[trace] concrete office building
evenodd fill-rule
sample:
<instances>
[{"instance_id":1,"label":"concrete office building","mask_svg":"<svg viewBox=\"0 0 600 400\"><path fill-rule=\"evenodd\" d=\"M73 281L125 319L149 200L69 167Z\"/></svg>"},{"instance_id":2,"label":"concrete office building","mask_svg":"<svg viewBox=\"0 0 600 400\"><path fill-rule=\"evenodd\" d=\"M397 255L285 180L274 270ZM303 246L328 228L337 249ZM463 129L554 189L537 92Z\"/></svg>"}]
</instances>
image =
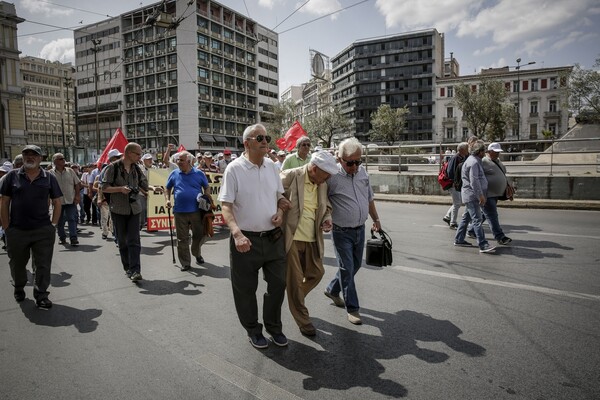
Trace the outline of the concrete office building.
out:
<instances>
[{"instance_id":1,"label":"concrete office building","mask_svg":"<svg viewBox=\"0 0 600 400\"><path fill-rule=\"evenodd\" d=\"M437 91L435 101L435 132L434 141L438 143L460 142L466 140L471 133L454 98L456 85L466 84L476 91L483 78L502 81L520 118L519 128L515 125L506 127L506 140L518 140L543 139L542 131L550 131L554 136L565 134L568 128L569 111L566 105L566 93L567 78L572 69L571 65L565 67L512 70L508 67L482 70L480 74L436 79Z\"/></svg>"},{"instance_id":2,"label":"concrete office building","mask_svg":"<svg viewBox=\"0 0 600 400\"><path fill-rule=\"evenodd\" d=\"M54 153L59 151L64 153L71 161L75 160L70 149L75 145L75 122L73 117L74 105L74 93L72 81L73 69L71 63L54 62L36 57L27 56L20 59L20 64L25 96L25 115L27 143L39 145L49 161Z\"/></svg>"},{"instance_id":3,"label":"concrete office building","mask_svg":"<svg viewBox=\"0 0 600 400\"><path fill-rule=\"evenodd\" d=\"M444 36L434 29L430 29L391 36L356 41L331 58L333 87L332 100L352 122L352 133L363 142L369 142L370 116L382 104L389 104L392 108L408 106L410 113L407 117L407 126L401 137L401 141L432 141L434 136L433 118L435 78L443 75L444 63Z\"/></svg>"},{"instance_id":4,"label":"concrete office building","mask_svg":"<svg viewBox=\"0 0 600 400\"><path fill-rule=\"evenodd\" d=\"M242 148L241 135L246 126L269 119L269 107L278 101L278 35L245 16L214 1L198 0L190 4L187 0L168 0L131 11L120 16L76 31L77 78L88 82L78 92L78 101L85 99L85 104L79 104L79 110L94 110L89 116L95 118L95 97L85 97L84 93L94 93L94 68L79 69L80 65L94 63L94 53L97 58L99 115L105 106L108 112L101 128L101 149L107 138L102 128L106 127L111 134L117 126L122 126L127 139L136 141L149 151L161 153L168 143L183 145L188 149L215 150ZM87 123L87 135L95 138L94 125ZM92 40L103 39L95 53ZM113 112L122 114L113 120Z\"/></svg>"}]
</instances>

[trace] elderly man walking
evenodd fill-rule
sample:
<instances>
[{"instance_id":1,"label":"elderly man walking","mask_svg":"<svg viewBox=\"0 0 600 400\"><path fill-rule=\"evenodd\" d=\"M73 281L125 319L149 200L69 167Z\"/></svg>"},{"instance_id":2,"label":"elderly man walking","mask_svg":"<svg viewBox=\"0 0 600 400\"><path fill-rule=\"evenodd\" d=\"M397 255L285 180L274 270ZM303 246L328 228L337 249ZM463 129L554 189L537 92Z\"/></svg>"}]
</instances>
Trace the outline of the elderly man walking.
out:
<instances>
[{"instance_id":1,"label":"elderly man walking","mask_svg":"<svg viewBox=\"0 0 600 400\"><path fill-rule=\"evenodd\" d=\"M223 215L230 230L230 261L231 279L235 304L238 317L248 336L253 347L261 349L268 347L268 343L262 333L263 325L258 322L258 304L256 296L259 272L262 268L264 278L267 283L267 291L263 299L263 318L266 330L271 336L273 343L278 346L288 346L288 341L282 331L281 308L285 294L286 270L284 238L280 227L282 222L284 208L289 208L289 202L283 196L283 188L279 173L273 162L265 157L271 138L262 124L256 124L246 128L243 134L245 152L228 166L224 174L219 199L222 203Z\"/></svg>"},{"instance_id":2,"label":"elderly man walking","mask_svg":"<svg viewBox=\"0 0 600 400\"><path fill-rule=\"evenodd\" d=\"M191 253L196 259L196 263L201 265L204 261L200 253L201 241L204 234L202 216L197 200L199 194L203 193L210 196L210 192L208 180L203 172L193 167L194 156L185 150L177 154L176 162L179 168L172 171L167 179L165 195L166 205L169 208L173 207L171 200L172 193L175 201L173 209L177 239L177 250L181 271L190 270L191 264L189 232L191 227L192 233Z\"/></svg>"},{"instance_id":3,"label":"elderly man walking","mask_svg":"<svg viewBox=\"0 0 600 400\"><path fill-rule=\"evenodd\" d=\"M362 145L356 138L352 137L341 142L338 149L338 159L339 163L338 172L330 177L327 183L328 187L328 196L332 206L333 227L332 236L339 268L334 279L328 284L325 294L339 307L346 307L349 322L357 325L362 323L359 311L359 302L355 282L355 276L361 266L365 242L365 223L369 214L373 221L372 229L377 232L382 228L375 205L373 192L370 185L369 177L365 169L361 167ZM340 291L343 296L343 300L339 297Z\"/></svg>"},{"instance_id":4,"label":"elderly man walking","mask_svg":"<svg viewBox=\"0 0 600 400\"><path fill-rule=\"evenodd\" d=\"M321 151L313 153L309 164L302 167L283 171L281 175L286 198L291 202L291 208L286 212L284 220L285 247L287 255L287 294L290 311L302 334L312 336L316 335L316 330L310 319L308 310L305 304L305 298L320 282L324 273L323 262L324 248L323 231L328 232L332 229L331 212L331 206L327 198L327 186L325 182L331 174L336 174L338 169L335 159L330 153Z\"/></svg>"},{"instance_id":5,"label":"elderly man walking","mask_svg":"<svg viewBox=\"0 0 600 400\"><path fill-rule=\"evenodd\" d=\"M77 206L80 200L80 193L81 183L75 171L70 168L65 166L66 162L64 155L61 153L55 153L53 157L54 168L50 171L56 178L63 195L61 199L61 215L57 227L57 231L60 244L66 244L65 221L68 225L70 246L79 246L77 234L77 225L78 217Z\"/></svg>"},{"instance_id":6,"label":"elderly man walking","mask_svg":"<svg viewBox=\"0 0 600 400\"><path fill-rule=\"evenodd\" d=\"M480 140L473 144L470 150L470 155L463 164L462 173L462 183L461 196L466 209L460 222L455 236L454 243L455 246L472 246L469 242L465 241L465 237L469 223L472 222L472 228L476 236L480 253L487 253L495 251L495 247L490 246L485 236L482 226L482 207L486 202L488 183L483 170L482 159L485 154L485 144Z\"/></svg>"},{"instance_id":7,"label":"elderly man walking","mask_svg":"<svg viewBox=\"0 0 600 400\"><path fill-rule=\"evenodd\" d=\"M51 266L56 233L54 225L58 223L61 213L61 201L62 193L55 177L40 167L42 152L38 146L32 145L26 145L22 152L24 163L21 168L11 170L3 179L0 188L1 199L0 210L0 218L6 237L9 262L14 288L14 297L17 302L23 301L26 296L24 288L28 281L26 268L31 254L35 265L35 279L33 293L37 306L44 309L52 308L52 302L48 299L51 274ZM53 205L52 217L49 216L48 207L49 199Z\"/></svg>"}]
</instances>

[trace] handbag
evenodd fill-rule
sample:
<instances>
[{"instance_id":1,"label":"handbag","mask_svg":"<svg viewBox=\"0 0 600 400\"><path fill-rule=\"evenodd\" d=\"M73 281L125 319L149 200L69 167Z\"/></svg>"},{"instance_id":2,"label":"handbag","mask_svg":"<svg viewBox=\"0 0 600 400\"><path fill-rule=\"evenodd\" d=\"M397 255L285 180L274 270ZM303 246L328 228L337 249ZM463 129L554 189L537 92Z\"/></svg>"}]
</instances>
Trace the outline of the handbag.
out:
<instances>
[{"instance_id":1,"label":"handbag","mask_svg":"<svg viewBox=\"0 0 600 400\"><path fill-rule=\"evenodd\" d=\"M380 238L376 237L373 230L371 230L371 239L367 239L366 260L366 264L371 266L382 267L392 265L392 241L388 234L382 230L378 231Z\"/></svg>"}]
</instances>

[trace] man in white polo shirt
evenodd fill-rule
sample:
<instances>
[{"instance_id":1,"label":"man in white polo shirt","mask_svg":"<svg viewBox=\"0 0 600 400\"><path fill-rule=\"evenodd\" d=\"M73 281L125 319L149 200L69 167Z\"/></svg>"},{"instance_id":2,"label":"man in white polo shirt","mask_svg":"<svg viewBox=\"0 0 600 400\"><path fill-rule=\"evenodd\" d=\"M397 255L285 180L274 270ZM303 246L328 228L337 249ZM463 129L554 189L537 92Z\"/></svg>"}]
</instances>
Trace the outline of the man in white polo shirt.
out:
<instances>
[{"instance_id":1,"label":"man in white polo shirt","mask_svg":"<svg viewBox=\"0 0 600 400\"><path fill-rule=\"evenodd\" d=\"M270 136L267 136L265 127L261 123L247 127L243 134L244 154L228 165L224 174L219 199L222 203L223 215L231 233L230 241L231 279L236 309L240 322L245 329L253 346L262 349L269 345L262 332L263 325L258 322L258 306L256 296L259 271L262 267L264 279L267 283L267 292L264 297L263 308L264 325L274 344L282 347L288 344L287 339L282 332L281 309L285 293L286 279L286 260L283 235L280 226L282 222L283 210L289 208L289 202L283 196L283 189L278 170L272 161L264 157L269 149Z\"/></svg>"}]
</instances>

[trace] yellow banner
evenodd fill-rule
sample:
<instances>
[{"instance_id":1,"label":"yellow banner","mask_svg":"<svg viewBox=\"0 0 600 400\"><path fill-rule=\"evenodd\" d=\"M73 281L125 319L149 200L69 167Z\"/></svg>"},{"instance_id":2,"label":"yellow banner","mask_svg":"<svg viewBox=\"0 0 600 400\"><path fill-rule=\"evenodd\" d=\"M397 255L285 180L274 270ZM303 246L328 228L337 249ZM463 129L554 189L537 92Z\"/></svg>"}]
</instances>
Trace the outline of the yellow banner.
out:
<instances>
[{"instance_id":1,"label":"yellow banner","mask_svg":"<svg viewBox=\"0 0 600 400\"><path fill-rule=\"evenodd\" d=\"M165 230L169 230L169 214L163 194L157 194L150 192L147 199L148 205L147 231ZM205 173L209 182L210 192L217 208L214 212L215 218L212 225L225 225L222 215L221 203L217 200L221 185L222 177L221 173ZM149 185L165 187L169 175L171 171L170 169L150 169L148 175ZM171 211L171 225L174 229L173 215ZM172 203L174 206L174 197L172 197Z\"/></svg>"}]
</instances>

